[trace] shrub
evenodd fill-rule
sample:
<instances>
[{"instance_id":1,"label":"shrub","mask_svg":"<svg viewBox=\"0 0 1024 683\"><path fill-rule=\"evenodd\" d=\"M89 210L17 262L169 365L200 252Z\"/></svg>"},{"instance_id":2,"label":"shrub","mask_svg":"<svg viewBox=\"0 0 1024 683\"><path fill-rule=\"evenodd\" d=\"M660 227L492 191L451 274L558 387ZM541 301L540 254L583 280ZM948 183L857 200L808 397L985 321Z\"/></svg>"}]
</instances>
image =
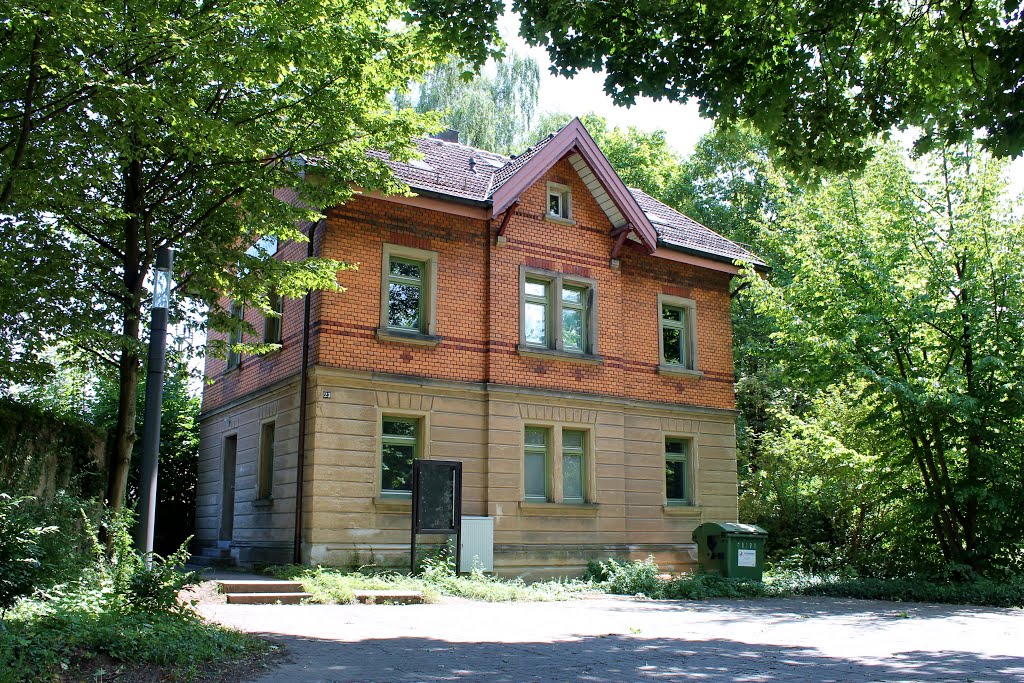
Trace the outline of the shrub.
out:
<instances>
[{"instance_id":1,"label":"shrub","mask_svg":"<svg viewBox=\"0 0 1024 683\"><path fill-rule=\"evenodd\" d=\"M42 553L39 540L44 536L55 531L55 527L35 525L31 518L21 508L28 498L13 498L6 494L0 493L0 619L5 618L7 612L20 597L29 593L33 588L42 566L39 559Z\"/></svg>"},{"instance_id":2,"label":"shrub","mask_svg":"<svg viewBox=\"0 0 1024 683\"><path fill-rule=\"evenodd\" d=\"M602 587L609 592L624 595L642 595L652 598L661 597L663 583L658 577L659 569L652 555L644 560L620 563L613 558L599 563L600 570L599 576L603 577Z\"/></svg>"}]
</instances>

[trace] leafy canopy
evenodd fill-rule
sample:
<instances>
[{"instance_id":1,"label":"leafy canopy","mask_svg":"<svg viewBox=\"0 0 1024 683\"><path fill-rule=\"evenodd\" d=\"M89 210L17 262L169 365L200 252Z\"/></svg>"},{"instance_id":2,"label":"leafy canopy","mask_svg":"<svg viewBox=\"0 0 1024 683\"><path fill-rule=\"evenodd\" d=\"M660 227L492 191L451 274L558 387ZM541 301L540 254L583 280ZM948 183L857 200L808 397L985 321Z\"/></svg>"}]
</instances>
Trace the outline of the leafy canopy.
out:
<instances>
[{"instance_id":1,"label":"leafy canopy","mask_svg":"<svg viewBox=\"0 0 1024 683\"><path fill-rule=\"evenodd\" d=\"M515 0L512 8L522 15L521 33L530 44L545 46L557 73L570 78L581 69L606 70L606 90L618 104L631 105L638 96L679 101L698 100L703 115L725 123L746 119L773 141L787 166L802 171L817 167L840 171L862 166L871 152L864 143L895 128L920 128L919 142L924 148L971 139L976 131L987 131L986 146L996 155L1016 155L1024 151L1021 62L1024 51L1023 9L1018 3L987 0L962 4L855 0L851 2L685 1L643 0L626 4L589 0Z\"/></svg>"}]
</instances>

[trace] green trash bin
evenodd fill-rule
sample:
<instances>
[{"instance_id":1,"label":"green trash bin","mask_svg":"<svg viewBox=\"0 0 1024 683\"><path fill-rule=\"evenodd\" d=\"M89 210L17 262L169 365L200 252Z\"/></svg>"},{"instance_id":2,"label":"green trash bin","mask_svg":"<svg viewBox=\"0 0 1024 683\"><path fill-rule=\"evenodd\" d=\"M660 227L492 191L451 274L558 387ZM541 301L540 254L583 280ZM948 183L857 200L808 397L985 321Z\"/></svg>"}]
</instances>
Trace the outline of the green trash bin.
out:
<instances>
[{"instance_id":1,"label":"green trash bin","mask_svg":"<svg viewBox=\"0 0 1024 683\"><path fill-rule=\"evenodd\" d=\"M764 544L768 533L759 526L736 523L718 523L710 522L699 525L693 532L693 539L698 547L698 563L706 572L719 574L724 577L754 580L758 581L762 579L764 556Z\"/></svg>"}]
</instances>

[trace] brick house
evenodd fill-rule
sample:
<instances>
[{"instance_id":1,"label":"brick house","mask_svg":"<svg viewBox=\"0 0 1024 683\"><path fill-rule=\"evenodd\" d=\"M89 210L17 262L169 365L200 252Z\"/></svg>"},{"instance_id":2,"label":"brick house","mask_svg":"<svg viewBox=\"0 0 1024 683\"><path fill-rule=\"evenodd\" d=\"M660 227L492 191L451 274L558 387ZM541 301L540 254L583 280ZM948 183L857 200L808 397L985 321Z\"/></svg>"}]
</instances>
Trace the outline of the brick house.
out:
<instances>
[{"instance_id":1,"label":"brick house","mask_svg":"<svg viewBox=\"0 0 1024 683\"><path fill-rule=\"evenodd\" d=\"M737 520L734 389L729 286L740 259L761 265L753 254L639 191L626 188L581 123L576 120L513 159L436 138L417 140L423 160L390 165L418 196L388 197L367 193L329 211L314 231L313 253L359 263L359 270L338 273L344 293L314 293L310 298L305 410L300 411L304 300L283 299L280 320L263 321L256 311L238 311L282 349L262 357L207 358L203 403L196 543L201 552L229 554L242 563L290 561L297 540L303 562L332 565L401 564L408 560L411 460L416 457L463 461L463 514L493 522L493 567L498 573L528 576L578 574L589 558L655 556L666 568L686 568L696 560L690 533L700 522ZM277 258L304 259L308 245L289 243L279 247ZM305 424L301 489L297 483L300 412Z\"/></svg>"}]
</instances>

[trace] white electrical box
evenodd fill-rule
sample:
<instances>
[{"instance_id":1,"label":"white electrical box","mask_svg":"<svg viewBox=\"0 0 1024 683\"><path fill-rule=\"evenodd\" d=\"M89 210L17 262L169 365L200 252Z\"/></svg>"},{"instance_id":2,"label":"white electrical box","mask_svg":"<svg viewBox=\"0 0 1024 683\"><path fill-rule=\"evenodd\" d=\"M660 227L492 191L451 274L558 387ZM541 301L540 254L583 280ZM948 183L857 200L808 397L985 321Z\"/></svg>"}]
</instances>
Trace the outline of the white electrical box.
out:
<instances>
[{"instance_id":1,"label":"white electrical box","mask_svg":"<svg viewBox=\"0 0 1024 683\"><path fill-rule=\"evenodd\" d=\"M477 569L486 572L494 572L493 557L493 543L494 529L493 518L485 517L463 516L461 520L461 546L460 571L467 572Z\"/></svg>"}]
</instances>

